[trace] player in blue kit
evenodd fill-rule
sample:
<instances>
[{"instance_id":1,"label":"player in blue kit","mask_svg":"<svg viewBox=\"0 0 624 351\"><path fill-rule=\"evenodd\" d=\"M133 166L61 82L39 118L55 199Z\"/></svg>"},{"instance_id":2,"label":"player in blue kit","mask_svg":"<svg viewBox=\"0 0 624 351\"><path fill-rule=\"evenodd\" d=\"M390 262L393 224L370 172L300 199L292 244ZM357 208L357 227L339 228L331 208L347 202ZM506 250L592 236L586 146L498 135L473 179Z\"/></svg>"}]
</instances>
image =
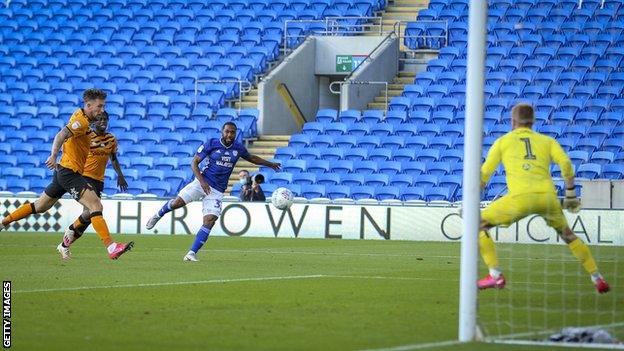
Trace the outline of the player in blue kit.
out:
<instances>
[{"instance_id":1,"label":"player in blue kit","mask_svg":"<svg viewBox=\"0 0 624 351\"><path fill-rule=\"evenodd\" d=\"M269 167L275 170L280 170L280 164L271 162L249 153L241 143L235 141L237 130L236 124L227 121L223 126L221 138L215 138L211 139L199 147L195 156L191 162L191 166L195 179L181 190L176 198L168 201L147 223L146 228L151 230L165 214L175 209L180 208L193 201L202 200L203 224L197 233L196 238L190 249L183 259L185 261L198 261L196 254L206 241L212 228L220 214L223 195L227 187L228 180L238 159L242 158L255 164ZM199 165L205 158L209 163L200 172Z\"/></svg>"}]
</instances>

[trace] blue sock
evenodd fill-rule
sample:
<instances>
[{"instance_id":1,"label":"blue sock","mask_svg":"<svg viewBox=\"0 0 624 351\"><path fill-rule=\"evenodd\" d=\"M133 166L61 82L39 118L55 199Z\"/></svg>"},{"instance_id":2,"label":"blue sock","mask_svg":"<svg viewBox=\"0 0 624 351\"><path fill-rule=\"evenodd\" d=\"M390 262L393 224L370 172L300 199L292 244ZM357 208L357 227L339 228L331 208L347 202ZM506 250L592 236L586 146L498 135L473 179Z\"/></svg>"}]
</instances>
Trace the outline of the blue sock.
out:
<instances>
[{"instance_id":1,"label":"blue sock","mask_svg":"<svg viewBox=\"0 0 624 351\"><path fill-rule=\"evenodd\" d=\"M158 211L158 216L160 217L164 216L164 215L172 210L170 204L171 201L167 201L165 205Z\"/></svg>"},{"instance_id":2,"label":"blue sock","mask_svg":"<svg viewBox=\"0 0 624 351\"><path fill-rule=\"evenodd\" d=\"M210 229L203 226L202 226L197 233L196 238L193 244L190 249L190 251L197 253L208 239L210 233Z\"/></svg>"}]
</instances>

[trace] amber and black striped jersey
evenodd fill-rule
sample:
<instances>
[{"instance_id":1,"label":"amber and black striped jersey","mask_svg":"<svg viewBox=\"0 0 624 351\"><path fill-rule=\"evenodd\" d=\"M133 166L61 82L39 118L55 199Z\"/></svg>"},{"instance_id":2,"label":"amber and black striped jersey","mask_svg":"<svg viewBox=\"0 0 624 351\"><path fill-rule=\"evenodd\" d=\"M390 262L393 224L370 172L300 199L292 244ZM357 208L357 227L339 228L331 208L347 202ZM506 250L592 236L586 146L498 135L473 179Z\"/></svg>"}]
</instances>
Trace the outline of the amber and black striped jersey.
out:
<instances>
[{"instance_id":1,"label":"amber and black striped jersey","mask_svg":"<svg viewBox=\"0 0 624 351\"><path fill-rule=\"evenodd\" d=\"M59 164L63 167L72 170L77 173L82 173L89 151L89 144L92 134L92 132L89 127L89 121L82 109L77 109L72 115L66 127L72 135L64 141L62 148L62 155Z\"/></svg>"},{"instance_id":2,"label":"amber and black striped jersey","mask_svg":"<svg viewBox=\"0 0 624 351\"><path fill-rule=\"evenodd\" d=\"M110 133L105 133L101 135L98 135L94 133L91 138L90 151L87 158L84 169L83 176L102 181L104 180L105 170L111 155L117 152L117 141L114 135Z\"/></svg>"}]
</instances>

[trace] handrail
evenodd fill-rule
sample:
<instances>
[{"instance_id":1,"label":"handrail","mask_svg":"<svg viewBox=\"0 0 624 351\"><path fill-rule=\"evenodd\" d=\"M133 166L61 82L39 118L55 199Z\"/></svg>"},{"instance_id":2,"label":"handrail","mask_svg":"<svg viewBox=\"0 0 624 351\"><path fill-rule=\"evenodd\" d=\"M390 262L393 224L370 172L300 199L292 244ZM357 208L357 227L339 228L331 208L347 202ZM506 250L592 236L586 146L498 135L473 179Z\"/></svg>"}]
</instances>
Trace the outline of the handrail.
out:
<instances>
[{"instance_id":1,"label":"handrail","mask_svg":"<svg viewBox=\"0 0 624 351\"><path fill-rule=\"evenodd\" d=\"M348 84L351 85L369 85L380 84L385 86L385 110L388 111L388 87L389 83L386 81L367 81L347 80L342 81L335 81L329 84L329 88L330 92L337 95L342 93L341 92L342 85ZM332 89L336 85L340 86L339 90Z\"/></svg>"},{"instance_id":2,"label":"handrail","mask_svg":"<svg viewBox=\"0 0 624 351\"><path fill-rule=\"evenodd\" d=\"M384 29L384 21L383 17L369 16L356 17L350 16L335 16L333 17L326 17L325 19L313 20L286 20L284 26L284 34L283 43L284 53L293 49L289 47L289 38L304 38L314 34L327 35L353 34L358 33L367 33L378 32L380 35L386 32ZM293 23L325 23L325 31L315 31L311 33L310 32L300 35L289 35L288 31L289 25ZM375 26L380 28L377 30L371 31L369 30L355 31L352 29L362 29ZM339 22L343 20L357 20L358 23L354 24L344 24ZM348 28L345 30L340 28Z\"/></svg>"},{"instance_id":3,"label":"handrail","mask_svg":"<svg viewBox=\"0 0 624 351\"><path fill-rule=\"evenodd\" d=\"M363 62L369 61L371 57L377 50L381 48L382 44L383 44L390 38L394 35L396 35L394 31L388 34L367 56L362 60L359 63L343 80L345 81L350 79L353 75L359 68L361 66L365 63Z\"/></svg>"},{"instance_id":4,"label":"handrail","mask_svg":"<svg viewBox=\"0 0 624 351\"><path fill-rule=\"evenodd\" d=\"M201 83L213 83L217 84L226 83L238 83L238 92L239 107L238 109L240 113L242 105L242 99L243 93L248 93L253 87L252 83L246 80L232 80L202 79L196 79L194 85L194 110L197 106L198 86Z\"/></svg>"}]
</instances>

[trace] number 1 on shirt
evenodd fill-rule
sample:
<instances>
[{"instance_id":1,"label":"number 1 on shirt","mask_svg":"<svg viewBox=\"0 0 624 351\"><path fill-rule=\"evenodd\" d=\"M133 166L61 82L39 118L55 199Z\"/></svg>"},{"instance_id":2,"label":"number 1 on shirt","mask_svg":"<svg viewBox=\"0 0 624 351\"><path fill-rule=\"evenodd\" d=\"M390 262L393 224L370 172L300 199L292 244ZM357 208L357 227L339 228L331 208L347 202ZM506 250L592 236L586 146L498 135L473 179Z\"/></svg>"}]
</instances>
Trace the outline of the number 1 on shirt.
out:
<instances>
[{"instance_id":1,"label":"number 1 on shirt","mask_svg":"<svg viewBox=\"0 0 624 351\"><path fill-rule=\"evenodd\" d=\"M525 143L526 153L524 159L533 160L535 160L536 159L535 154L534 156L532 152L530 138L519 138Z\"/></svg>"}]
</instances>

